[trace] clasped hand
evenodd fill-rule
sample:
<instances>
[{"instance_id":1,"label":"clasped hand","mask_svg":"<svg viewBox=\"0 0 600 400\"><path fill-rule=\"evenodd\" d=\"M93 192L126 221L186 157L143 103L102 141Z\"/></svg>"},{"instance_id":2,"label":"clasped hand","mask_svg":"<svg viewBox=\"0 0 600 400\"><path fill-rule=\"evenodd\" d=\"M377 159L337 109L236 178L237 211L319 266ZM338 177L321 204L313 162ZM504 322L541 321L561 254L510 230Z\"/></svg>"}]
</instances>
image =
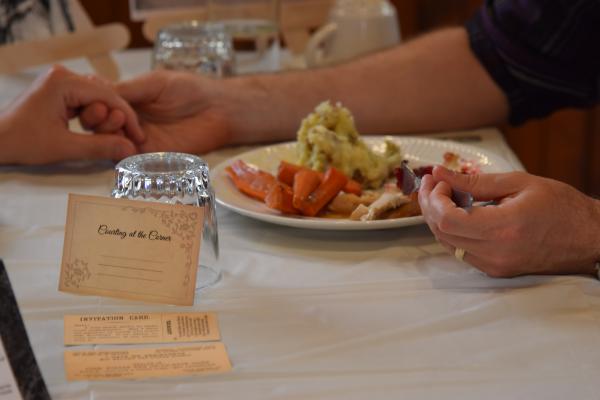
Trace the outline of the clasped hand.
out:
<instances>
[{"instance_id":1,"label":"clasped hand","mask_svg":"<svg viewBox=\"0 0 600 400\"><path fill-rule=\"evenodd\" d=\"M139 126L135 112L113 89L111 85L96 77L77 75L60 66L55 66L46 74L38 78L29 89L0 114L0 164L43 164L68 160L91 159L120 159L136 153L136 147L145 141L145 136ZM103 123L96 126L96 135L89 135L72 132L69 128L69 121L80 115L81 111L88 106L88 113L102 119Z\"/></svg>"}]
</instances>

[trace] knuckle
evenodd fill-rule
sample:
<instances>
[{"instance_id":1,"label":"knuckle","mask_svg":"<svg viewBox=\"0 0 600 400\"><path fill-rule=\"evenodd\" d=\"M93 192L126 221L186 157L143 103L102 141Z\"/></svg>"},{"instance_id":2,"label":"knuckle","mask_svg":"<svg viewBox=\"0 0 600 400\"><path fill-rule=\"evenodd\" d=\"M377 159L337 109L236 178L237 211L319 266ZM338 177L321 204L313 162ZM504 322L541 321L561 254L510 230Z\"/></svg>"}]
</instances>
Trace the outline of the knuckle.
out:
<instances>
[{"instance_id":1,"label":"knuckle","mask_svg":"<svg viewBox=\"0 0 600 400\"><path fill-rule=\"evenodd\" d=\"M53 78L51 77L55 77L64 76L68 74L67 70L62 65L56 64L52 66L48 72L48 77Z\"/></svg>"},{"instance_id":2,"label":"knuckle","mask_svg":"<svg viewBox=\"0 0 600 400\"><path fill-rule=\"evenodd\" d=\"M106 86L106 82L101 78L96 75L90 74L85 77L89 82L96 86Z\"/></svg>"},{"instance_id":3,"label":"knuckle","mask_svg":"<svg viewBox=\"0 0 600 400\"><path fill-rule=\"evenodd\" d=\"M471 186L477 186L479 182L480 178L480 174L466 174L462 176L464 176L466 177L467 183Z\"/></svg>"},{"instance_id":4,"label":"knuckle","mask_svg":"<svg viewBox=\"0 0 600 400\"><path fill-rule=\"evenodd\" d=\"M437 222L437 227L441 232L446 233L450 232L452 229L454 225L453 220L452 222L451 218L446 215L441 215L443 216L440 216Z\"/></svg>"},{"instance_id":5,"label":"knuckle","mask_svg":"<svg viewBox=\"0 0 600 400\"><path fill-rule=\"evenodd\" d=\"M490 234L490 238L500 243L508 244L517 242L522 240L525 236L526 226L521 222L517 221L500 227L495 227Z\"/></svg>"},{"instance_id":6,"label":"knuckle","mask_svg":"<svg viewBox=\"0 0 600 400\"><path fill-rule=\"evenodd\" d=\"M47 87L52 87L63 81L67 77L68 73L65 68L59 65L53 65L49 70L43 79L43 85Z\"/></svg>"},{"instance_id":7,"label":"knuckle","mask_svg":"<svg viewBox=\"0 0 600 400\"><path fill-rule=\"evenodd\" d=\"M479 184L480 179L480 175L478 174L458 174L459 179L461 179L463 183L466 187L468 189L477 187Z\"/></svg>"}]
</instances>

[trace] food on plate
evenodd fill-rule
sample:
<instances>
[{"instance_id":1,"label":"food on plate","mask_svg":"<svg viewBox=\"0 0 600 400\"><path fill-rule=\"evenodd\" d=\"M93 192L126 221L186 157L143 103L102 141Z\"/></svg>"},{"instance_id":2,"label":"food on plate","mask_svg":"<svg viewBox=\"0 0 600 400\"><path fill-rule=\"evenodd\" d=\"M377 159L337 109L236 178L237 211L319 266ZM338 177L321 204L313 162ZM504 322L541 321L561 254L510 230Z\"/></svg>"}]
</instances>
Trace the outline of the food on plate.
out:
<instances>
[{"instance_id":1,"label":"food on plate","mask_svg":"<svg viewBox=\"0 0 600 400\"><path fill-rule=\"evenodd\" d=\"M306 201L301 202L299 208L303 215L314 217L343 189L347 182L348 178L340 171L333 167L329 167L318 187L307 197Z\"/></svg>"},{"instance_id":2,"label":"food on plate","mask_svg":"<svg viewBox=\"0 0 600 400\"><path fill-rule=\"evenodd\" d=\"M310 195L317 189L323 179L318 172L313 170L302 168L295 175L293 182L293 206L298 209L301 209L302 203L308 200Z\"/></svg>"},{"instance_id":3,"label":"food on plate","mask_svg":"<svg viewBox=\"0 0 600 400\"><path fill-rule=\"evenodd\" d=\"M241 160L237 160L225 169L237 188L242 192L251 197L264 201L269 191L276 181L275 177L273 175L250 166Z\"/></svg>"},{"instance_id":4,"label":"food on plate","mask_svg":"<svg viewBox=\"0 0 600 400\"><path fill-rule=\"evenodd\" d=\"M311 217L315 216L347 185L348 179L343 173L332 166L323 175L298 166L292 185L281 181L271 174L249 165L242 160L237 160L229 166L225 170L238 190L256 199L264 201L267 206L287 214L300 214Z\"/></svg>"},{"instance_id":5,"label":"food on plate","mask_svg":"<svg viewBox=\"0 0 600 400\"><path fill-rule=\"evenodd\" d=\"M349 179L337 169L330 167L325 174L283 161L280 164L278 177L247 164L242 160L237 160L225 169L235 186L243 193L265 203L268 207L289 215L302 215L311 217L346 218L365 221L419 215L420 210L415 196L406 196L392 184L377 190L356 191L354 185L348 185ZM288 173L293 170L297 171L290 180Z\"/></svg>"},{"instance_id":6,"label":"food on plate","mask_svg":"<svg viewBox=\"0 0 600 400\"><path fill-rule=\"evenodd\" d=\"M242 160L237 160L225 169L235 186L243 193L265 203L268 207L284 214L331 218L346 218L359 221L408 217L421 214L416 193L402 193L402 169L398 167L403 159L399 146L389 139L375 151L368 147L358 134L350 111L339 104L333 105L328 102L323 102L303 120L298 135L297 147L299 164L281 160L275 175L247 164ZM451 152L445 152L442 164L451 169L467 173L480 172L477 163L470 162ZM432 173L433 166L426 165L412 169L418 177Z\"/></svg>"},{"instance_id":7,"label":"food on plate","mask_svg":"<svg viewBox=\"0 0 600 400\"><path fill-rule=\"evenodd\" d=\"M328 204L327 209L329 211L335 215L346 216L350 216L355 209L360 205L370 206L381 194L377 191L365 191L360 196L353 193L341 192Z\"/></svg>"},{"instance_id":8,"label":"food on plate","mask_svg":"<svg viewBox=\"0 0 600 400\"><path fill-rule=\"evenodd\" d=\"M324 174L286 161L281 161L276 176L248 164L241 160L237 160L225 169L235 186L243 193L265 203L268 207L289 215L302 215L311 217L344 218L360 221L368 221L416 216L421 214L416 193L404 194L401 190L402 173L397 170L397 183L389 182L376 190L362 190L359 184L347 178L341 171L331 167ZM431 172L433 166L424 166L415 169L416 174L420 176Z\"/></svg>"},{"instance_id":9,"label":"food on plate","mask_svg":"<svg viewBox=\"0 0 600 400\"><path fill-rule=\"evenodd\" d=\"M302 169L308 169L308 168L288 162L284 160L280 162L278 169L277 176L278 180L289 185L293 185L294 178L296 173ZM362 193L362 189L361 185L356 181L349 178L343 191L347 193L353 193L359 195ZM323 173L317 171L322 179Z\"/></svg>"},{"instance_id":10,"label":"food on plate","mask_svg":"<svg viewBox=\"0 0 600 400\"><path fill-rule=\"evenodd\" d=\"M339 103L332 105L328 100L317 106L314 112L308 115L302 122L297 135L297 147L299 163L311 169L323 172L329 167L333 167L343 172L346 176L359 182L366 189L378 189L387 180L394 168L399 165L402 159L400 148L390 140L386 140L379 152L372 151L361 138L355 126L354 119L350 111Z\"/></svg>"},{"instance_id":11,"label":"food on plate","mask_svg":"<svg viewBox=\"0 0 600 400\"><path fill-rule=\"evenodd\" d=\"M285 214L299 214L299 210L294 207L293 200L293 193L292 189L288 186L280 182L275 182L272 187L268 191L264 201L266 205L270 208L278 210Z\"/></svg>"},{"instance_id":12,"label":"food on plate","mask_svg":"<svg viewBox=\"0 0 600 400\"><path fill-rule=\"evenodd\" d=\"M369 221L380 219L384 212L395 209L411 201L409 196L404 195L402 192L396 191L398 192L384 192L378 199L368 206L361 204L354 210L350 216L350 219L354 220Z\"/></svg>"},{"instance_id":13,"label":"food on plate","mask_svg":"<svg viewBox=\"0 0 600 400\"><path fill-rule=\"evenodd\" d=\"M461 173L468 174L474 174L482 172L480 166L476 161L467 160L463 158L459 155L455 153L451 152L445 152L444 157L443 165L447 168Z\"/></svg>"},{"instance_id":14,"label":"food on plate","mask_svg":"<svg viewBox=\"0 0 600 400\"><path fill-rule=\"evenodd\" d=\"M481 167L477 162L465 159L453 152L444 152L442 165L448 169L465 174L476 174L481 172ZM424 175L433 173L433 165L419 166L421 167L411 168L417 177L422 178ZM397 187L401 189L403 186L403 171L401 167L394 167L394 174L397 180Z\"/></svg>"}]
</instances>

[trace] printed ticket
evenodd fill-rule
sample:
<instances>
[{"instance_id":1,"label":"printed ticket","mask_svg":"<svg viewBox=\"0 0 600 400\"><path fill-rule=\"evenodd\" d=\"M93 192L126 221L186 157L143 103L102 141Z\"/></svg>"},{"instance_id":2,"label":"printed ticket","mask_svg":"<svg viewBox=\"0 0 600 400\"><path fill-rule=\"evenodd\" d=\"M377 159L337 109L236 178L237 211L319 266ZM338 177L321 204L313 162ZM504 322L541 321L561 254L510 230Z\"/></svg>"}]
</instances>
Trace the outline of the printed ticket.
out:
<instances>
[{"instance_id":1,"label":"printed ticket","mask_svg":"<svg viewBox=\"0 0 600 400\"><path fill-rule=\"evenodd\" d=\"M65 351L64 360L66 377L68 381L86 380L119 380L196 375L223 373L231 370L231 365L224 344L220 342L214 342L191 347L170 347L135 349L72 351Z\"/></svg>"},{"instance_id":2,"label":"printed ticket","mask_svg":"<svg viewBox=\"0 0 600 400\"><path fill-rule=\"evenodd\" d=\"M124 344L214 341L220 340L220 334L216 314L209 312L195 312L191 313L135 313L84 315L64 315L64 345L103 344Z\"/></svg>"}]
</instances>

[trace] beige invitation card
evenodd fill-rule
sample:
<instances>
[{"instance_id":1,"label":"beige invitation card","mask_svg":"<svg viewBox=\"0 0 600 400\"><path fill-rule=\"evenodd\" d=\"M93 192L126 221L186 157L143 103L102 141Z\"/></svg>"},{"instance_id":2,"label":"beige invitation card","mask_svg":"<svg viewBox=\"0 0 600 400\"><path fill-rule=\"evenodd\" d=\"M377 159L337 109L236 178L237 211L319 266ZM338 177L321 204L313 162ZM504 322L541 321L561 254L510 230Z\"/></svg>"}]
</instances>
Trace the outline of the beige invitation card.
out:
<instances>
[{"instance_id":1,"label":"beige invitation card","mask_svg":"<svg viewBox=\"0 0 600 400\"><path fill-rule=\"evenodd\" d=\"M190 313L136 313L81 315L64 315L64 345L103 344L171 343L176 342L215 341L220 340L220 334L216 314L211 312L194 312Z\"/></svg>"},{"instance_id":2,"label":"beige invitation card","mask_svg":"<svg viewBox=\"0 0 600 400\"><path fill-rule=\"evenodd\" d=\"M112 380L135 379L211 374L231 371L231 365L224 344L219 342L190 347L170 347L135 349L72 351L65 351L64 358L66 377L68 381L83 380Z\"/></svg>"},{"instance_id":3,"label":"beige invitation card","mask_svg":"<svg viewBox=\"0 0 600 400\"><path fill-rule=\"evenodd\" d=\"M60 291L88 295L96 295L178 305L193 305L197 267L200 248L204 210L198 207L70 194L69 198L59 287Z\"/></svg>"}]
</instances>

